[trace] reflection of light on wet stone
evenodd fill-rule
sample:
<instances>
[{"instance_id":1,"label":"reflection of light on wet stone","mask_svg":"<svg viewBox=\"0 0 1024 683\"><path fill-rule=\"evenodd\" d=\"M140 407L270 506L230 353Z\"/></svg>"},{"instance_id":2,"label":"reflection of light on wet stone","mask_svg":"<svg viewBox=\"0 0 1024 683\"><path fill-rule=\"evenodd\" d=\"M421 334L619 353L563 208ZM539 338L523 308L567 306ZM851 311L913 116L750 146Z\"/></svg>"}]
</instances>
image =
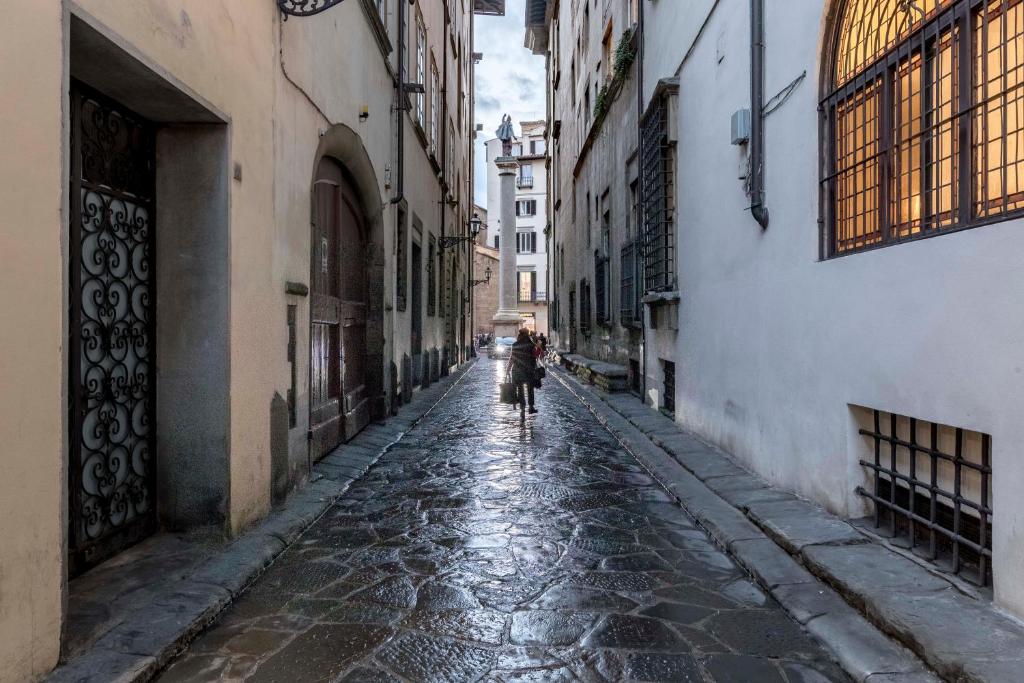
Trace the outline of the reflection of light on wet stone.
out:
<instances>
[{"instance_id":1,"label":"reflection of light on wet stone","mask_svg":"<svg viewBox=\"0 0 1024 683\"><path fill-rule=\"evenodd\" d=\"M408 681L538 681L699 680L780 681L843 679L818 645L756 587L595 419L554 380L538 393L540 413L520 423L519 414L496 404L491 364L484 359L412 432L382 455L379 461L311 528L164 674L163 681L295 681L336 680L345 683Z\"/></svg>"}]
</instances>

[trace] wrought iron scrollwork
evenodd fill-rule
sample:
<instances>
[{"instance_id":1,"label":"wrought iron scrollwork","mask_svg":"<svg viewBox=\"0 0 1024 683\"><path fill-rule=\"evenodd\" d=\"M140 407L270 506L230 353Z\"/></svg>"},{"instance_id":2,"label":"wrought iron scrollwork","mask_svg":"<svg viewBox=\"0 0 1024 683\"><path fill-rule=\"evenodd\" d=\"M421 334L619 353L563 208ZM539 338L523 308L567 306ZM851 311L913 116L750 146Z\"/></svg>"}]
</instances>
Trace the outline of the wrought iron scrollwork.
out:
<instances>
[{"instance_id":1,"label":"wrought iron scrollwork","mask_svg":"<svg viewBox=\"0 0 1024 683\"><path fill-rule=\"evenodd\" d=\"M310 16L318 14L339 4L344 0L277 0L278 7L281 12L287 15L296 16Z\"/></svg>"},{"instance_id":2,"label":"wrought iron scrollwork","mask_svg":"<svg viewBox=\"0 0 1024 683\"><path fill-rule=\"evenodd\" d=\"M72 420L72 562L78 569L94 563L113 550L141 536L153 518L153 341L152 258L153 136L151 126L98 97L73 91L73 145L76 155L71 187L77 216L72 225Z\"/></svg>"}]
</instances>

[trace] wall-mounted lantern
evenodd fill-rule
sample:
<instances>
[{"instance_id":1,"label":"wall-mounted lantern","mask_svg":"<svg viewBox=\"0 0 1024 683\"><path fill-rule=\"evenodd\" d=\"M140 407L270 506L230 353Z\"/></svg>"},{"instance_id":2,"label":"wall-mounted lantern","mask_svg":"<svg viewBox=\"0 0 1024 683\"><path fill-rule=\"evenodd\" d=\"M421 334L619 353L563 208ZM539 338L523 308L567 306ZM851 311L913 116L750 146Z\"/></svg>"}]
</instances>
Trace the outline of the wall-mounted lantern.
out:
<instances>
[{"instance_id":1,"label":"wall-mounted lantern","mask_svg":"<svg viewBox=\"0 0 1024 683\"><path fill-rule=\"evenodd\" d=\"M477 280L472 280L468 283L471 288L480 284L486 284L490 282L492 271L491 267L488 265L484 273L485 275L485 279Z\"/></svg>"},{"instance_id":2,"label":"wall-mounted lantern","mask_svg":"<svg viewBox=\"0 0 1024 683\"><path fill-rule=\"evenodd\" d=\"M469 230L470 234L467 236L445 236L441 238L439 242L441 249L450 249L465 241L475 241L480 231L483 224L478 215L475 212L469 223Z\"/></svg>"}]
</instances>

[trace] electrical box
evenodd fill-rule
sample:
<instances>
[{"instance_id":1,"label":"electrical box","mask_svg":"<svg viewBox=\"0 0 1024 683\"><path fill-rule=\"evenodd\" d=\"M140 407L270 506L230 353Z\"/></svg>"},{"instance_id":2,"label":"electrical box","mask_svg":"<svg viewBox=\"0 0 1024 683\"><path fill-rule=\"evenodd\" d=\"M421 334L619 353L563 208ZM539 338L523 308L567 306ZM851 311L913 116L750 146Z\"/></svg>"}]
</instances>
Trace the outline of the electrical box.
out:
<instances>
[{"instance_id":1,"label":"electrical box","mask_svg":"<svg viewBox=\"0 0 1024 683\"><path fill-rule=\"evenodd\" d=\"M741 109L733 113L731 120L731 143L734 145L740 145L745 144L749 141L751 132L751 113L750 109Z\"/></svg>"}]
</instances>

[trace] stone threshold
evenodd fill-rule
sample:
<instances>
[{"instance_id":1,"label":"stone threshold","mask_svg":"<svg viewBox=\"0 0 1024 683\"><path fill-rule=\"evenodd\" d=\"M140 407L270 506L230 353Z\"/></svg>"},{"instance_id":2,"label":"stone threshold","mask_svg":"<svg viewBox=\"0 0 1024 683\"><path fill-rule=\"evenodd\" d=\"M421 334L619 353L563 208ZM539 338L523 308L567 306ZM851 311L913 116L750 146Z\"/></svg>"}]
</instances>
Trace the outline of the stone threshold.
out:
<instances>
[{"instance_id":1,"label":"stone threshold","mask_svg":"<svg viewBox=\"0 0 1024 683\"><path fill-rule=\"evenodd\" d=\"M601 393L560 369L550 374L573 392L679 502L790 615L824 643L847 672L857 681L906 683L937 680L981 682L1021 681L1024 669L1024 624L996 609L991 602L931 568L909 558L819 506L771 485L734 462L726 453L706 443L630 395Z\"/></svg>"},{"instance_id":2,"label":"stone threshold","mask_svg":"<svg viewBox=\"0 0 1024 683\"><path fill-rule=\"evenodd\" d=\"M186 534L160 533L127 550L69 584L68 615L64 633L65 653L61 663L45 680L73 683L133 683L151 680L265 570L287 548L335 502L363 474L453 389L476 360L472 359L456 371L415 394L398 415L371 426L315 464L308 484L295 490L261 522L229 542L209 531Z\"/></svg>"}]
</instances>

